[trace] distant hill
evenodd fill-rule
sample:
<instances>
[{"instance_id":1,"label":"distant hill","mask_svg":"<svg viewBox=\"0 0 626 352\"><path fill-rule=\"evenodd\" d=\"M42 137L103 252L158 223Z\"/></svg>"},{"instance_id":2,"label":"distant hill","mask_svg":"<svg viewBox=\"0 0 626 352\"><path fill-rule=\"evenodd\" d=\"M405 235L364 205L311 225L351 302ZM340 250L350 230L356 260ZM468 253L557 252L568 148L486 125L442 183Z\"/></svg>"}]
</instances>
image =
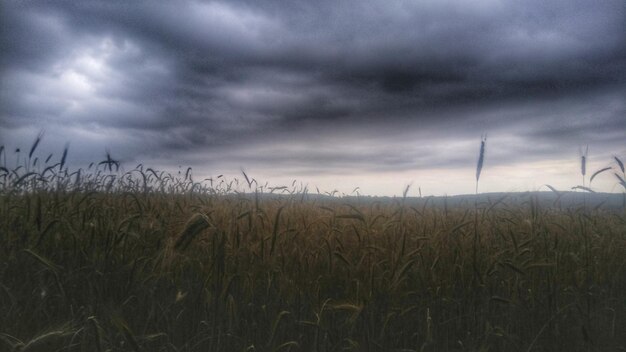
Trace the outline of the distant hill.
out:
<instances>
[{"instance_id":1,"label":"distant hill","mask_svg":"<svg viewBox=\"0 0 626 352\"><path fill-rule=\"evenodd\" d=\"M521 205L528 204L531 199L535 199L541 207L577 208L581 207L617 210L625 209L626 201L626 195L622 193L602 193L576 192L568 191L556 193L551 191L542 191L540 192L505 192L483 193L476 195L435 196L417 197L408 197L404 199L407 204L413 206L422 206L426 204L441 207L446 206L450 207L479 206L489 206L497 202L504 205ZM362 202L391 202L403 200L401 196L368 196L364 195L356 196L333 196L313 193L279 194L264 193L259 196L263 199L290 197L300 200L332 202L351 202L355 201ZM254 197L254 193L248 193L244 196Z\"/></svg>"},{"instance_id":2,"label":"distant hill","mask_svg":"<svg viewBox=\"0 0 626 352\"><path fill-rule=\"evenodd\" d=\"M475 203L481 206L492 204L495 202L512 205L521 205L526 204L533 198L538 201L540 206L569 208L584 207L595 208L600 207L608 209L622 209L626 203L625 195L621 193L606 193L572 192L570 191L557 193L550 191L548 192L515 192L507 193L503 192L485 193L474 195L437 196L421 197L407 197L405 202L422 204L426 202L436 206L442 206L446 205L451 207L464 206L474 206ZM401 199L398 197L365 197L361 196L360 198L381 200L386 199Z\"/></svg>"}]
</instances>

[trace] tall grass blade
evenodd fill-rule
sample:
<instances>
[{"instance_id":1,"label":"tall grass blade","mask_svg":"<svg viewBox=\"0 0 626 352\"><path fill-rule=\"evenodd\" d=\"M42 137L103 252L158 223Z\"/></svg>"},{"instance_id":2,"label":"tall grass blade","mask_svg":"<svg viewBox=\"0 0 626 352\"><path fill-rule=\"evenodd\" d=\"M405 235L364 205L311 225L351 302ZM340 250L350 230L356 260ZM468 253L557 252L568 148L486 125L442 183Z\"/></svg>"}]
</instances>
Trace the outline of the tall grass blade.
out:
<instances>
[{"instance_id":1,"label":"tall grass blade","mask_svg":"<svg viewBox=\"0 0 626 352\"><path fill-rule=\"evenodd\" d=\"M290 341L283 343L272 350L275 352L281 351L286 348L287 348L291 349L292 347L298 349L299 349L300 346L299 345L296 341Z\"/></svg>"},{"instance_id":2,"label":"tall grass blade","mask_svg":"<svg viewBox=\"0 0 626 352\"><path fill-rule=\"evenodd\" d=\"M561 192L557 190L557 189L552 186L548 184L544 185L550 189L550 190L558 195L561 193Z\"/></svg>"},{"instance_id":3,"label":"tall grass blade","mask_svg":"<svg viewBox=\"0 0 626 352\"><path fill-rule=\"evenodd\" d=\"M49 269L54 273L59 273L57 272L61 269L58 265L29 249L24 249L24 252L28 254L34 258L39 262Z\"/></svg>"},{"instance_id":4,"label":"tall grass blade","mask_svg":"<svg viewBox=\"0 0 626 352\"><path fill-rule=\"evenodd\" d=\"M584 151L585 152L581 151L581 171L583 182L583 187L585 184L586 169L588 150L588 145Z\"/></svg>"},{"instance_id":5,"label":"tall grass blade","mask_svg":"<svg viewBox=\"0 0 626 352\"><path fill-rule=\"evenodd\" d=\"M476 169L476 193L478 193L478 184L482 170L484 162L485 150L485 146L487 138L486 136L485 136L481 138L481 143L479 152L479 156Z\"/></svg>"},{"instance_id":6,"label":"tall grass blade","mask_svg":"<svg viewBox=\"0 0 626 352\"><path fill-rule=\"evenodd\" d=\"M619 167L623 174L624 173L626 172L625 169L624 163L616 156L614 156L614 158L617 163Z\"/></svg>"},{"instance_id":7,"label":"tall grass blade","mask_svg":"<svg viewBox=\"0 0 626 352\"><path fill-rule=\"evenodd\" d=\"M98 165L102 165L104 164L109 170L109 172L112 172L112 169L114 165L116 167L116 171L118 171L120 166L120 162L119 161L112 158L110 153L107 149L106 154L106 160L100 162Z\"/></svg>"},{"instance_id":8,"label":"tall grass blade","mask_svg":"<svg viewBox=\"0 0 626 352\"><path fill-rule=\"evenodd\" d=\"M87 319L90 323L94 332L95 345L96 347L97 352L102 352L103 348L102 347L102 343L101 334L100 330L102 329L98 321L95 316L91 316L87 318Z\"/></svg>"},{"instance_id":9,"label":"tall grass blade","mask_svg":"<svg viewBox=\"0 0 626 352\"><path fill-rule=\"evenodd\" d=\"M112 320L113 325L117 327L121 331L125 338L128 343L134 352L140 352L141 350L131 330L126 321L119 317L113 317Z\"/></svg>"},{"instance_id":10,"label":"tall grass blade","mask_svg":"<svg viewBox=\"0 0 626 352\"><path fill-rule=\"evenodd\" d=\"M253 183L257 183L257 181L253 178L249 178L249 177L243 169L242 167L241 171L249 188L251 189Z\"/></svg>"},{"instance_id":11,"label":"tall grass blade","mask_svg":"<svg viewBox=\"0 0 626 352\"><path fill-rule=\"evenodd\" d=\"M29 159L33 157L32 156L34 152L38 146L43 136L43 131L41 131L36 138L29 152Z\"/></svg>"},{"instance_id":12,"label":"tall grass blade","mask_svg":"<svg viewBox=\"0 0 626 352\"><path fill-rule=\"evenodd\" d=\"M576 190L578 189L586 191L592 193L596 193L595 191L590 188L585 186L579 186L581 185L572 187L572 190Z\"/></svg>"},{"instance_id":13,"label":"tall grass blade","mask_svg":"<svg viewBox=\"0 0 626 352\"><path fill-rule=\"evenodd\" d=\"M63 337L74 333L75 331L71 329L67 328L68 329L64 329L47 332L33 338L20 349L19 350L23 352L30 351L34 347L49 342L50 339Z\"/></svg>"},{"instance_id":14,"label":"tall grass blade","mask_svg":"<svg viewBox=\"0 0 626 352\"><path fill-rule=\"evenodd\" d=\"M19 339L18 338L8 334L4 333L0 333L0 341L4 342L6 345L10 346L12 351L18 351L24 346L24 342Z\"/></svg>"},{"instance_id":15,"label":"tall grass blade","mask_svg":"<svg viewBox=\"0 0 626 352\"><path fill-rule=\"evenodd\" d=\"M66 160L68 153L69 147L69 143L66 143L62 156L60 163L59 170L62 170L66 162Z\"/></svg>"},{"instance_id":16,"label":"tall grass blade","mask_svg":"<svg viewBox=\"0 0 626 352\"><path fill-rule=\"evenodd\" d=\"M623 186L625 189L626 191L626 181L623 177L616 173L614 173L614 174L618 180L619 184Z\"/></svg>"},{"instance_id":17,"label":"tall grass blade","mask_svg":"<svg viewBox=\"0 0 626 352\"><path fill-rule=\"evenodd\" d=\"M593 173L590 179L589 183L591 184L591 183L597 175L598 175L604 172L613 169L610 167L605 167Z\"/></svg>"},{"instance_id":18,"label":"tall grass blade","mask_svg":"<svg viewBox=\"0 0 626 352\"><path fill-rule=\"evenodd\" d=\"M280 218L282 212L285 206L281 206L278 210L275 219L273 228L271 244L270 249L270 256L272 255L274 251L278 233Z\"/></svg>"},{"instance_id":19,"label":"tall grass blade","mask_svg":"<svg viewBox=\"0 0 626 352\"><path fill-rule=\"evenodd\" d=\"M212 224L206 214L197 213L192 216L188 221L183 231L182 231L174 245L174 249L179 250L183 250L187 248L194 238L204 230L208 228Z\"/></svg>"},{"instance_id":20,"label":"tall grass blade","mask_svg":"<svg viewBox=\"0 0 626 352\"><path fill-rule=\"evenodd\" d=\"M31 176L36 175L36 173L34 172L28 172L23 175L13 183L13 187L15 187L19 185L26 179Z\"/></svg>"}]
</instances>

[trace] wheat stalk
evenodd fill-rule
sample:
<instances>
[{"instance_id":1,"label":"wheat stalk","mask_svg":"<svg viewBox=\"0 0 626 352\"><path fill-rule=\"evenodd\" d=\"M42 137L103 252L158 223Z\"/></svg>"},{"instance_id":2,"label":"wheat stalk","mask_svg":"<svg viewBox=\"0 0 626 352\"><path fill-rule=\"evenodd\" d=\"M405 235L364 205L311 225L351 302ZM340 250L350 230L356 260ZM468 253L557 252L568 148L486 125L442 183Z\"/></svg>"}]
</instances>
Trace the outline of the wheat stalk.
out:
<instances>
[{"instance_id":1,"label":"wheat stalk","mask_svg":"<svg viewBox=\"0 0 626 352\"><path fill-rule=\"evenodd\" d=\"M485 150L485 146L487 138L486 135L482 137L481 138L481 142L480 147L479 156L476 169L476 195L478 192L478 184L482 170L484 162Z\"/></svg>"}]
</instances>

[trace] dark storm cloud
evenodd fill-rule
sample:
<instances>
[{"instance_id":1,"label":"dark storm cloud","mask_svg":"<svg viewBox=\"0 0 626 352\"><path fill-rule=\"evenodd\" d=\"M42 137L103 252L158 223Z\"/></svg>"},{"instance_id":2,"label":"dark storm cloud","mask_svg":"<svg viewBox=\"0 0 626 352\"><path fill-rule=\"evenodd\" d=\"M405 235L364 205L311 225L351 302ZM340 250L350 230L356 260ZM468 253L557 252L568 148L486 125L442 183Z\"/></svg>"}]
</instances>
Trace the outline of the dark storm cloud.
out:
<instances>
[{"instance_id":1,"label":"dark storm cloud","mask_svg":"<svg viewBox=\"0 0 626 352\"><path fill-rule=\"evenodd\" d=\"M265 1L193 2L69 2L6 1L1 4L0 63L0 132L4 141L16 143L44 128L58 139L77 140L84 152L101 153L103 144L114 145L127 160L147 159L216 165L269 165L308 169L313 165L325 165L325 171L354 168L361 170L407 170L425 165L444 168L473 159L476 150L452 143L458 140L475 140L486 130L493 136L515 136L518 142L502 146L491 162L506 164L513 154L552 157L573 146L593 142L605 151L623 148L619 135L626 132L623 97L626 92L626 10L623 1L429 1ZM95 143L80 144L95 135L101 136Z\"/></svg>"}]
</instances>

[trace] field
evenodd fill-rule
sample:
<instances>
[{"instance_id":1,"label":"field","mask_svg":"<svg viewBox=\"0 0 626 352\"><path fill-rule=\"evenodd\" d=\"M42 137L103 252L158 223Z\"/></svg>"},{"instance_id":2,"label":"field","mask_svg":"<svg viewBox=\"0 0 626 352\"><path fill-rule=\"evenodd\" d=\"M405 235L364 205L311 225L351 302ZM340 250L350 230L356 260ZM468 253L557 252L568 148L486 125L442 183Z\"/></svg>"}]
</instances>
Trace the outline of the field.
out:
<instances>
[{"instance_id":1,"label":"field","mask_svg":"<svg viewBox=\"0 0 626 352\"><path fill-rule=\"evenodd\" d=\"M293 187L261 188L245 174L241 182L218 179L195 183L189 172L171 175L140 166L125 174L111 157L88 170L70 172L65 165L65 154L60 162L47 167L34 165L32 160L14 170L3 167L0 180L0 351L626 351L626 215L623 209L562 205L557 193L548 206L532 195L514 202L507 195L451 205L426 198L333 197L314 194Z\"/></svg>"}]
</instances>

